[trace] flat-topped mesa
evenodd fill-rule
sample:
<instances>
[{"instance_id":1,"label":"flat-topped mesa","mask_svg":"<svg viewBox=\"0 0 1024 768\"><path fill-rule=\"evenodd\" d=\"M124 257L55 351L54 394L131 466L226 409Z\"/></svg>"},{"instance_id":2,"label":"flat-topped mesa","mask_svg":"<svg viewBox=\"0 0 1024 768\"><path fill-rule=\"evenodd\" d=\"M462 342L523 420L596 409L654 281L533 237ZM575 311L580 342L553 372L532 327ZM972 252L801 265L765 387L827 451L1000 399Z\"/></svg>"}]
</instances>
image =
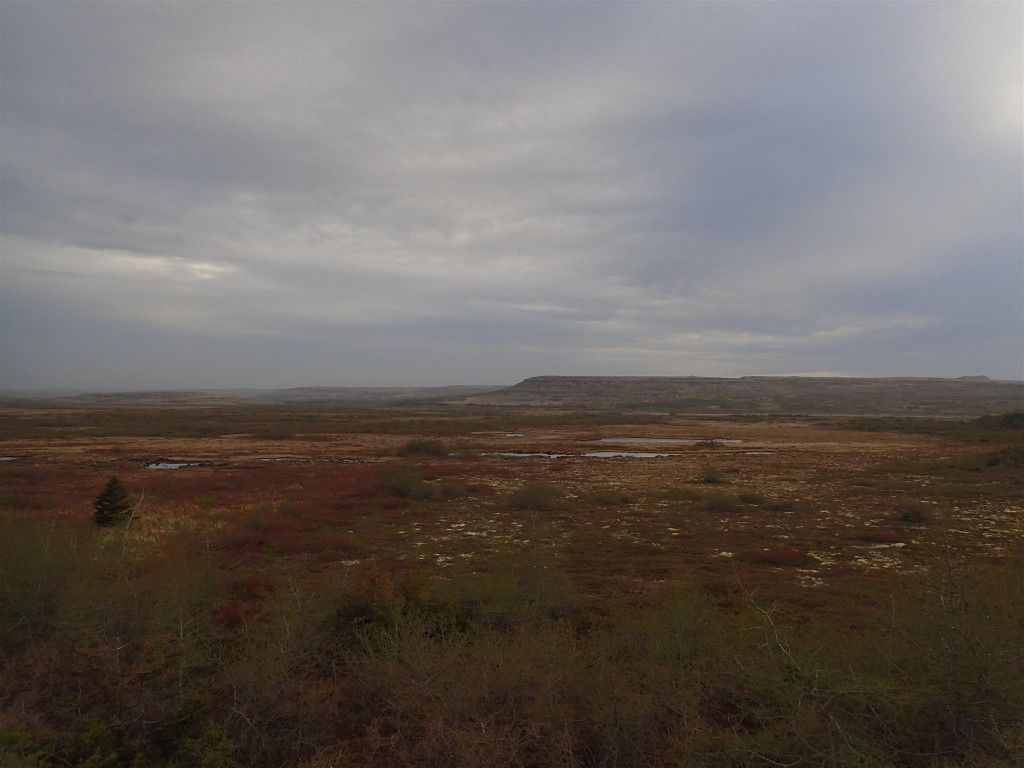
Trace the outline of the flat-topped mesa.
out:
<instances>
[{"instance_id":1,"label":"flat-topped mesa","mask_svg":"<svg viewBox=\"0 0 1024 768\"><path fill-rule=\"evenodd\" d=\"M778 376L748 376L736 378L684 376L677 377L611 376L544 376L529 377L513 387L467 398L465 402L486 405L645 410L699 413L806 413L971 416L1024 410L1024 382L991 380L984 377L964 377L953 379L910 377L870 378Z\"/></svg>"}]
</instances>

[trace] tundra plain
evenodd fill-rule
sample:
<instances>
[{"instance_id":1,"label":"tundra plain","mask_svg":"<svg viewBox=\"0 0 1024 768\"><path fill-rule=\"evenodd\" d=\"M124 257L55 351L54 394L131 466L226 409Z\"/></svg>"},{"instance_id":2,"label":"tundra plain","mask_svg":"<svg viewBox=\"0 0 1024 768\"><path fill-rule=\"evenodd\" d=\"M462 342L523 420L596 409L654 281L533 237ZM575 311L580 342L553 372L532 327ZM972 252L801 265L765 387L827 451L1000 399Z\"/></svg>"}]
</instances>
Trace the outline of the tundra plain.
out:
<instances>
[{"instance_id":1,"label":"tundra plain","mask_svg":"<svg viewBox=\"0 0 1024 768\"><path fill-rule=\"evenodd\" d=\"M1024 751L1021 546L1024 539L1024 432L1019 415L921 417L696 413L503 407L441 402L386 406L315 402L148 405L21 401L0 410L0 513L4 531L4 692L0 701L0 754L16 765L1019 765ZM91 524L92 500L113 475L121 480L134 504L128 522L108 529Z\"/></svg>"}]
</instances>

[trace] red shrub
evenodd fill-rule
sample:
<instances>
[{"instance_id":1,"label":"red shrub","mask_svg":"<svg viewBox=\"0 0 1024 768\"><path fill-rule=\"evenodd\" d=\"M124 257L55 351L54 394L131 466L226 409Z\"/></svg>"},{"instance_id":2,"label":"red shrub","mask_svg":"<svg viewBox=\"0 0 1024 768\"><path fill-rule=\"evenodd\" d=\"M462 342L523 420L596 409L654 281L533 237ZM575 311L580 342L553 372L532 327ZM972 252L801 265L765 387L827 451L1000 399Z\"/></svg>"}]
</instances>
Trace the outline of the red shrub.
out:
<instances>
[{"instance_id":1,"label":"red shrub","mask_svg":"<svg viewBox=\"0 0 1024 768\"><path fill-rule=\"evenodd\" d=\"M262 532L253 530L236 530L225 534L218 539L214 546L228 556L237 556L259 552L264 542Z\"/></svg>"},{"instance_id":2,"label":"red shrub","mask_svg":"<svg viewBox=\"0 0 1024 768\"><path fill-rule=\"evenodd\" d=\"M255 608L251 603L239 601L232 601L217 608L214 612L214 619L218 625L227 630L233 630L240 626L255 613Z\"/></svg>"},{"instance_id":3,"label":"red shrub","mask_svg":"<svg viewBox=\"0 0 1024 768\"><path fill-rule=\"evenodd\" d=\"M266 596L274 591L275 585L273 581L267 578L255 575L250 575L236 580L231 583L229 588L232 595L239 601L249 601Z\"/></svg>"},{"instance_id":4,"label":"red shrub","mask_svg":"<svg viewBox=\"0 0 1024 768\"><path fill-rule=\"evenodd\" d=\"M360 549L360 545L343 536L337 536L317 540L317 548L324 551L340 553L350 553Z\"/></svg>"}]
</instances>

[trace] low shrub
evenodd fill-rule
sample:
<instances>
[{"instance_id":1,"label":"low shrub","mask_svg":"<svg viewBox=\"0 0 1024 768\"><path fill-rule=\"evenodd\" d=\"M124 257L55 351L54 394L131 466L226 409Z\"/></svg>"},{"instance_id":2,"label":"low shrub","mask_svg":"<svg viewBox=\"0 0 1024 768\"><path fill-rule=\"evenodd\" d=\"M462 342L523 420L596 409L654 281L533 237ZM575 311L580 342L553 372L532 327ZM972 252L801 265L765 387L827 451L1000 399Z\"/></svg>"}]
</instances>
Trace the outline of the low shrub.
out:
<instances>
[{"instance_id":1,"label":"low shrub","mask_svg":"<svg viewBox=\"0 0 1024 768\"><path fill-rule=\"evenodd\" d=\"M439 500L457 498L467 495L467 490L464 485L455 481L442 481L434 483L422 483L418 488L414 489L415 498L431 500Z\"/></svg>"},{"instance_id":2,"label":"low shrub","mask_svg":"<svg viewBox=\"0 0 1024 768\"><path fill-rule=\"evenodd\" d=\"M706 484L724 484L729 481L724 471L711 463L707 463L702 466L698 476L699 481Z\"/></svg>"},{"instance_id":3,"label":"low shrub","mask_svg":"<svg viewBox=\"0 0 1024 768\"><path fill-rule=\"evenodd\" d=\"M229 586L230 591L235 600L248 601L265 597L273 592L276 587L274 581L265 577L254 575L250 575L234 580Z\"/></svg>"},{"instance_id":4,"label":"low shrub","mask_svg":"<svg viewBox=\"0 0 1024 768\"><path fill-rule=\"evenodd\" d=\"M740 503L739 499L735 496L723 493L713 493L705 496L699 504L699 508L704 511L713 512L728 512L736 510Z\"/></svg>"},{"instance_id":5,"label":"low shrub","mask_svg":"<svg viewBox=\"0 0 1024 768\"><path fill-rule=\"evenodd\" d=\"M510 504L514 509L532 511L544 511L553 509L562 492L558 487L550 483L538 482L527 482L519 489L513 493L510 499Z\"/></svg>"},{"instance_id":6,"label":"low shrub","mask_svg":"<svg viewBox=\"0 0 1024 768\"><path fill-rule=\"evenodd\" d=\"M435 438L428 438L426 439L412 439L405 443L399 450L399 455L416 455L447 456L449 452L447 447L443 440Z\"/></svg>"},{"instance_id":7,"label":"low shrub","mask_svg":"<svg viewBox=\"0 0 1024 768\"><path fill-rule=\"evenodd\" d=\"M636 501L636 497L632 494L625 491L609 489L605 489L588 494L584 499L585 503L595 506L620 506L632 503Z\"/></svg>"},{"instance_id":8,"label":"low shrub","mask_svg":"<svg viewBox=\"0 0 1024 768\"><path fill-rule=\"evenodd\" d=\"M971 423L981 428L997 430L1024 431L1024 412L1010 412L1006 413L990 415L977 418Z\"/></svg>"},{"instance_id":9,"label":"low shrub","mask_svg":"<svg viewBox=\"0 0 1024 768\"><path fill-rule=\"evenodd\" d=\"M744 504L760 506L764 504L766 500L760 493L754 492L743 492L738 495L738 500Z\"/></svg>"},{"instance_id":10,"label":"low shrub","mask_svg":"<svg viewBox=\"0 0 1024 768\"><path fill-rule=\"evenodd\" d=\"M468 491L465 485L459 482L450 480L439 482L436 487L438 492L442 498L457 498L467 495Z\"/></svg>"},{"instance_id":11,"label":"low shrub","mask_svg":"<svg viewBox=\"0 0 1024 768\"><path fill-rule=\"evenodd\" d=\"M919 524L929 522L930 518L929 511L929 507L921 502L913 501L903 501L894 506L897 514L897 520L904 523Z\"/></svg>"},{"instance_id":12,"label":"low shrub","mask_svg":"<svg viewBox=\"0 0 1024 768\"><path fill-rule=\"evenodd\" d=\"M675 501L697 501L703 498L705 494L700 490L689 488L672 488L665 491L661 494L664 499Z\"/></svg>"},{"instance_id":13,"label":"low shrub","mask_svg":"<svg viewBox=\"0 0 1024 768\"><path fill-rule=\"evenodd\" d=\"M405 464L392 464L385 469L381 479L381 486L384 491L392 496L403 499L412 498L420 489L423 484L423 479L415 467Z\"/></svg>"},{"instance_id":14,"label":"low shrub","mask_svg":"<svg viewBox=\"0 0 1024 768\"><path fill-rule=\"evenodd\" d=\"M239 600L234 600L221 605L213 611L213 621L221 628L229 631L237 629L255 616L256 612L255 606L250 602Z\"/></svg>"},{"instance_id":15,"label":"low shrub","mask_svg":"<svg viewBox=\"0 0 1024 768\"><path fill-rule=\"evenodd\" d=\"M795 512L799 507L799 503L793 500L771 500L763 503L761 507L767 511L778 512Z\"/></svg>"}]
</instances>

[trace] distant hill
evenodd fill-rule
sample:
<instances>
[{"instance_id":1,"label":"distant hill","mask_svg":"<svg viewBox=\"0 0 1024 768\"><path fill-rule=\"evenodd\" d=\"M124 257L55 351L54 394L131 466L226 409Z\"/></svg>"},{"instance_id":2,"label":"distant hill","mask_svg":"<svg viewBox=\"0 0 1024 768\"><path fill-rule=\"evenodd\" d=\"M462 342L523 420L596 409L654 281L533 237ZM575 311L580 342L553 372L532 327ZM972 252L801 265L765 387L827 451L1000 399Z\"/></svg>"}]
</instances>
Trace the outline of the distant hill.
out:
<instances>
[{"instance_id":1,"label":"distant hill","mask_svg":"<svg viewBox=\"0 0 1024 768\"><path fill-rule=\"evenodd\" d=\"M261 395L259 399L275 402L310 402L389 403L444 400L494 392L507 388L502 386L453 385L434 387L303 387L268 391Z\"/></svg>"},{"instance_id":2,"label":"distant hill","mask_svg":"<svg viewBox=\"0 0 1024 768\"><path fill-rule=\"evenodd\" d=\"M379 405L435 402L440 403L473 395L488 393L507 388L503 386L454 385L430 387L303 387L284 389L234 389L98 392L77 394L60 392L0 391L0 405L17 405L25 401L42 402L58 405L95 407L144 406L208 406L212 407L250 404L321 403Z\"/></svg>"},{"instance_id":3,"label":"distant hill","mask_svg":"<svg viewBox=\"0 0 1024 768\"><path fill-rule=\"evenodd\" d=\"M607 377L541 376L524 380L515 386L367 387L303 387L287 389L254 389L93 393L68 396L55 393L0 393L0 405L16 406L27 401L54 406L89 407L149 406L166 407L297 404L301 403L374 406L444 404L504 407L535 407L571 410L633 410L690 413L810 414L862 414L978 417L1024 411L1024 382L992 380L981 376L952 379L920 378L764 377L719 378L697 377Z\"/></svg>"},{"instance_id":4,"label":"distant hill","mask_svg":"<svg viewBox=\"0 0 1024 768\"><path fill-rule=\"evenodd\" d=\"M541 376L527 379L511 388L465 398L463 402L480 405L548 407L570 409L590 408L705 413L805 413L975 416L1021 410L1024 406L1024 382L991 380L985 377L964 377L956 379L924 378L766 377L752 376L736 378L674 377L601 377Z\"/></svg>"}]
</instances>

